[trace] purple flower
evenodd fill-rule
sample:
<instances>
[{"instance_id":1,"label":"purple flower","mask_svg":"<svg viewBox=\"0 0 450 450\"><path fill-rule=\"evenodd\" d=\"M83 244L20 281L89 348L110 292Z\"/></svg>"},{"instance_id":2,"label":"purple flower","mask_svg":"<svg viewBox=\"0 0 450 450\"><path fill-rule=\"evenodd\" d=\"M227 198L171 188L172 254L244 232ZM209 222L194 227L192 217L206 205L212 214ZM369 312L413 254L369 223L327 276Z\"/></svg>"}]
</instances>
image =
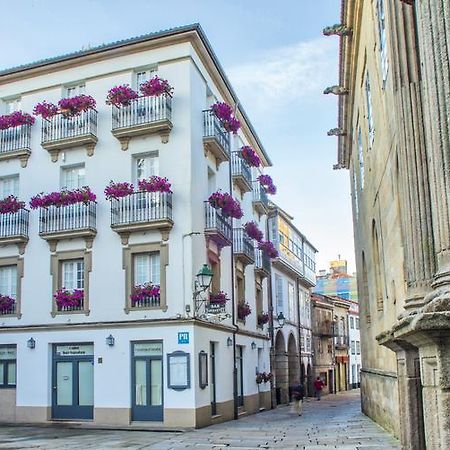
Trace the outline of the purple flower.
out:
<instances>
[{"instance_id":1,"label":"purple flower","mask_svg":"<svg viewBox=\"0 0 450 450\"><path fill-rule=\"evenodd\" d=\"M138 303L143 302L149 299L158 299L159 301L160 295L160 285L152 285L151 283L147 283L142 285L138 285L134 287L130 296L131 302L133 307Z\"/></svg>"},{"instance_id":2,"label":"purple flower","mask_svg":"<svg viewBox=\"0 0 450 450\"><path fill-rule=\"evenodd\" d=\"M241 153L242 157L247 163L249 165L253 167L258 167L261 165L261 161L259 157L253 148L249 146L243 146L241 149Z\"/></svg>"},{"instance_id":3,"label":"purple flower","mask_svg":"<svg viewBox=\"0 0 450 450\"><path fill-rule=\"evenodd\" d=\"M130 195L134 193L134 186L127 182L122 182L116 183L111 180L108 186L105 188L104 193L107 200L116 199L124 197Z\"/></svg>"},{"instance_id":4,"label":"purple flower","mask_svg":"<svg viewBox=\"0 0 450 450\"><path fill-rule=\"evenodd\" d=\"M84 291L79 289L72 290L68 290L64 287L55 292L54 296L58 309L79 307L83 305L84 297Z\"/></svg>"},{"instance_id":5,"label":"purple flower","mask_svg":"<svg viewBox=\"0 0 450 450\"><path fill-rule=\"evenodd\" d=\"M246 223L245 223L243 227L248 236L252 239L257 240L255 241L260 242L263 240L264 236L263 232L259 229L258 225L254 221L250 221Z\"/></svg>"},{"instance_id":6,"label":"purple flower","mask_svg":"<svg viewBox=\"0 0 450 450\"><path fill-rule=\"evenodd\" d=\"M171 183L169 182L167 178L163 178L158 176L152 176L147 180L143 179L143 180L138 181L138 187L140 191L153 192L161 192L172 193L171 187Z\"/></svg>"},{"instance_id":7,"label":"purple flower","mask_svg":"<svg viewBox=\"0 0 450 450\"><path fill-rule=\"evenodd\" d=\"M33 125L35 122L35 118L29 114L21 111L17 111L7 115L0 116L0 130L4 130L9 128L13 128L24 125Z\"/></svg>"},{"instance_id":8,"label":"purple flower","mask_svg":"<svg viewBox=\"0 0 450 450\"><path fill-rule=\"evenodd\" d=\"M15 196L11 195L1 200L0 201L0 214L16 213L20 210L25 208L25 203L21 201L18 201L18 200Z\"/></svg>"},{"instance_id":9,"label":"purple flower","mask_svg":"<svg viewBox=\"0 0 450 450\"><path fill-rule=\"evenodd\" d=\"M226 131L232 132L236 134L240 127L240 121L234 117L233 110L231 106L224 102L217 102L210 107L212 111L221 122Z\"/></svg>"},{"instance_id":10,"label":"purple flower","mask_svg":"<svg viewBox=\"0 0 450 450\"><path fill-rule=\"evenodd\" d=\"M263 325L269 322L269 317L270 319L269 313L263 312L259 314L257 319L258 325L262 326Z\"/></svg>"},{"instance_id":11,"label":"purple flower","mask_svg":"<svg viewBox=\"0 0 450 450\"><path fill-rule=\"evenodd\" d=\"M8 313L12 310L15 303L15 300L11 297L4 295L0 295L0 312L4 313Z\"/></svg>"},{"instance_id":12,"label":"purple flower","mask_svg":"<svg viewBox=\"0 0 450 450\"><path fill-rule=\"evenodd\" d=\"M55 104L51 103L47 103L46 101L41 102L43 103L39 103L34 107L33 112L34 115L38 115L42 116L43 119L47 119L52 117L56 115L58 112L58 108Z\"/></svg>"},{"instance_id":13,"label":"purple flower","mask_svg":"<svg viewBox=\"0 0 450 450\"><path fill-rule=\"evenodd\" d=\"M66 117L73 117L78 115L90 109L94 109L96 106L96 102L93 97L83 94L74 97L62 99L58 102L58 105L61 113Z\"/></svg>"},{"instance_id":14,"label":"purple flower","mask_svg":"<svg viewBox=\"0 0 450 450\"><path fill-rule=\"evenodd\" d=\"M259 249L265 253L269 258L274 259L278 257L279 256L278 252L271 241L263 241L258 244L258 249Z\"/></svg>"},{"instance_id":15,"label":"purple flower","mask_svg":"<svg viewBox=\"0 0 450 450\"><path fill-rule=\"evenodd\" d=\"M276 194L276 187L273 183L273 182L272 178L268 175L262 174L257 179L263 187L267 193L272 195Z\"/></svg>"},{"instance_id":16,"label":"purple flower","mask_svg":"<svg viewBox=\"0 0 450 450\"><path fill-rule=\"evenodd\" d=\"M59 207L79 203L88 203L96 200L96 195L91 191L89 187L84 187L72 191L64 190L60 192L52 192L47 194L41 193L31 198L29 205L32 209L47 208L51 206Z\"/></svg>"},{"instance_id":17,"label":"purple flower","mask_svg":"<svg viewBox=\"0 0 450 450\"><path fill-rule=\"evenodd\" d=\"M227 217L232 217L238 219L243 218L243 212L240 205L230 194L226 193L222 193L221 191L217 191L210 196L208 200L211 206L217 209L221 209L223 215Z\"/></svg>"},{"instance_id":18,"label":"purple flower","mask_svg":"<svg viewBox=\"0 0 450 450\"><path fill-rule=\"evenodd\" d=\"M209 299L210 304L219 305L225 305L228 300L227 294L222 291L218 291L220 292L214 294L210 294Z\"/></svg>"},{"instance_id":19,"label":"purple flower","mask_svg":"<svg viewBox=\"0 0 450 450\"><path fill-rule=\"evenodd\" d=\"M240 302L239 304L238 302L237 309L238 317L240 320L244 320L247 316L251 314L251 308L249 304L245 302Z\"/></svg>"},{"instance_id":20,"label":"purple flower","mask_svg":"<svg viewBox=\"0 0 450 450\"><path fill-rule=\"evenodd\" d=\"M133 90L128 84L123 84L125 85L116 86L112 88L108 91L107 99L106 100L106 104L110 105L121 106L129 106L132 100L138 98L138 93Z\"/></svg>"},{"instance_id":21,"label":"purple flower","mask_svg":"<svg viewBox=\"0 0 450 450\"><path fill-rule=\"evenodd\" d=\"M167 94L171 96L173 92L173 88L167 80L159 78L160 77L156 76L140 85L140 89L141 93L145 96L158 96L163 94Z\"/></svg>"}]
</instances>

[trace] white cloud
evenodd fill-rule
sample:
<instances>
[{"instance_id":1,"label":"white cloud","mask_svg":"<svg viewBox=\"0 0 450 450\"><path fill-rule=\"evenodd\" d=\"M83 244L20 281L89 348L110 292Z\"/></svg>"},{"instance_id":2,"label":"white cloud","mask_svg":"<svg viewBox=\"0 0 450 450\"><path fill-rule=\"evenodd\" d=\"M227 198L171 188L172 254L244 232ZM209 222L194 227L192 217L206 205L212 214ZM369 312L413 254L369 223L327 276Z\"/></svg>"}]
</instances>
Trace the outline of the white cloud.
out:
<instances>
[{"instance_id":1,"label":"white cloud","mask_svg":"<svg viewBox=\"0 0 450 450\"><path fill-rule=\"evenodd\" d=\"M337 52L336 43L329 39L319 38L313 40L292 45L273 49L259 55L255 55L254 59L242 65L231 67L228 71L231 82L235 86L240 97L261 112L290 101L296 101L301 98L313 94L320 94L327 85L334 84L337 80Z\"/></svg>"}]
</instances>

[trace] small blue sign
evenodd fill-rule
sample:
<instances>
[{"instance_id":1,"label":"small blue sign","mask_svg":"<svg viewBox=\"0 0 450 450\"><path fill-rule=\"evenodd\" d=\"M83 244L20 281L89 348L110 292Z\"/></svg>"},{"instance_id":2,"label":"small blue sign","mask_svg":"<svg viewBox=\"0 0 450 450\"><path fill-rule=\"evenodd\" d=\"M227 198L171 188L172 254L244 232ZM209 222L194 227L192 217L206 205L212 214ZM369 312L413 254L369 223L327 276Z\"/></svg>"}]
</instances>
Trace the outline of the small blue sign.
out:
<instances>
[{"instance_id":1,"label":"small blue sign","mask_svg":"<svg viewBox=\"0 0 450 450\"><path fill-rule=\"evenodd\" d=\"M189 344L189 332L178 332L178 344Z\"/></svg>"}]
</instances>

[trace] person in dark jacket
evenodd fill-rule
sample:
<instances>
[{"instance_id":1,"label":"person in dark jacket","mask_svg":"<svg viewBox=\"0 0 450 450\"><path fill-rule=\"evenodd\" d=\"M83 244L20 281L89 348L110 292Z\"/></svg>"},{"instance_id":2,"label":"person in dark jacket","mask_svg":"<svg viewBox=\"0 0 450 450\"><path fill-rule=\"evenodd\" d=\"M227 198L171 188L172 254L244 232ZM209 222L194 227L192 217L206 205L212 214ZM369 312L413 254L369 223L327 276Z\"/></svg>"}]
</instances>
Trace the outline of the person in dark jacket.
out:
<instances>
[{"instance_id":1,"label":"person in dark jacket","mask_svg":"<svg viewBox=\"0 0 450 450\"><path fill-rule=\"evenodd\" d=\"M324 386L324 382L321 379L319 375L316 380L314 382L315 391L317 399L317 400L321 400L321 396L322 390Z\"/></svg>"},{"instance_id":2,"label":"person in dark jacket","mask_svg":"<svg viewBox=\"0 0 450 450\"><path fill-rule=\"evenodd\" d=\"M296 415L301 416L302 414L302 406L303 400L305 393L304 387L302 383L298 383L291 387L291 388L293 404L293 411Z\"/></svg>"}]
</instances>

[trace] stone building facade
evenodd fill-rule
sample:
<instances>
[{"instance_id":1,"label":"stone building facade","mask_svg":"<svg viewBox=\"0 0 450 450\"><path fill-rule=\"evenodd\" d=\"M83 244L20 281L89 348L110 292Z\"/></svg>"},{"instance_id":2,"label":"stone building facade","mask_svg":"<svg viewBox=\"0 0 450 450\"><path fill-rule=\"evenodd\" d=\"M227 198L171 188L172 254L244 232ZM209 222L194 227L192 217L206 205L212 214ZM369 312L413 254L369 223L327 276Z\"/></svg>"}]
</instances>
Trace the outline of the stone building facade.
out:
<instances>
[{"instance_id":1,"label":"stone building facade","mask_svg":"<svg viewBox=\"0 0 450 450\"><path fill-rule=\"evenodd\" d=\"M325 29L324 35L340 35L340 81L331 91L339 96L339 124L329 134L338 136L338 168L349 169L351 179L363 355L361 381L363 411L387 429L400 437L404 449L450 449L450 143L448 103L450 92L449 64L450 56L450 6L447 0L402 0L353 1L343 0L341 24Z\"/></svg>"}]
</instances>

